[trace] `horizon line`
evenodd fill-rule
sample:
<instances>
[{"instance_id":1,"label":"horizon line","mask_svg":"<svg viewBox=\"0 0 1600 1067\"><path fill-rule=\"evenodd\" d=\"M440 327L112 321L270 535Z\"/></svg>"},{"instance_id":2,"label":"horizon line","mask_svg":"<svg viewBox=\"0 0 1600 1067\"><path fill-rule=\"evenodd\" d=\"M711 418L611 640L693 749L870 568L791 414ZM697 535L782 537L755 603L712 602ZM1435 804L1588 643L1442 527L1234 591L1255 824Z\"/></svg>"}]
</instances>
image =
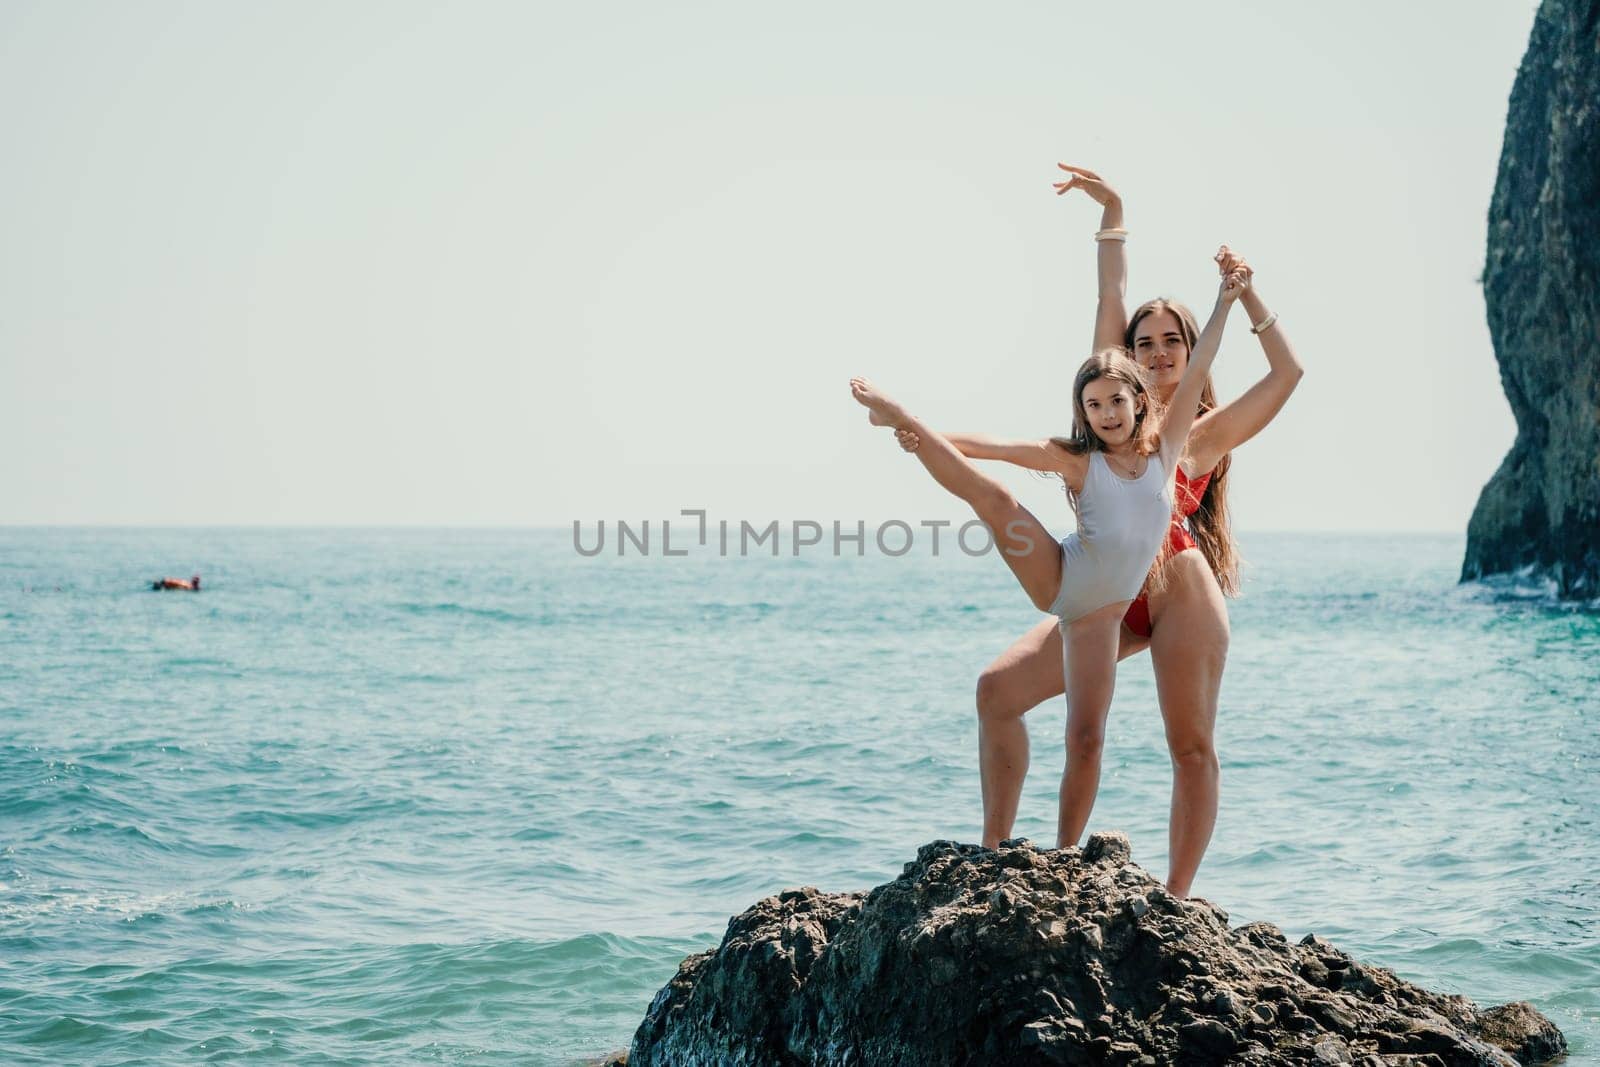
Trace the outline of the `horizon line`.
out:
<instances>
[{"instance_id":1,"label":"horizon line","mask_svg":"<svg viewBox=\"0 0 1600 1067\"><path fill-rule=\"evenodd\" d=\"M335 530L499 531L553 532L569 530L566 523L557 525L518 523L246 523L90 523L0 522L0 531L17 530L278 530L286 531ZM1262 527L1244 529L1245 534L1369 534L1466 535L1464 529L1437 527L1362 527ZM817 520L791 519L778 522ZM635 519L613 520L633 523ZM574 520L588 523L598 520Z\"/></svg>"}]
</instances>

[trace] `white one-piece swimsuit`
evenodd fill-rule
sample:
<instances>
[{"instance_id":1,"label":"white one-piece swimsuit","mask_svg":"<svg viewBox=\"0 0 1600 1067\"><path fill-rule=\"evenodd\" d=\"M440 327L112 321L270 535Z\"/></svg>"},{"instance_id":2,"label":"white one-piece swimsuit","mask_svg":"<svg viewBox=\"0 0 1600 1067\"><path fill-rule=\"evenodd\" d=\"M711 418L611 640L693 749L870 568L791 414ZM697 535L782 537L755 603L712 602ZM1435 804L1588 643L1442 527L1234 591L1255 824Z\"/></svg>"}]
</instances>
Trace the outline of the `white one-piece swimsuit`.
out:
<instances>
[{"instance_id":1,"label":"white one-piece swimsuit","mask_svg":"<svg viewBox=\"0 0 1600 1067\"><path fill-rule=\"evenodd\" d=\"M1150 455L1144 474L1135 479L1123 479L1112 471L1100 450L1090 452L1083 487L1077 498L1078 530L1060 541L1062 572L1060 589L1050 609L1065 624L1112 603L1133 600L1142 586L1172 522L1172 505L1167 475L1158 453Z\"/></svg>"}]
</instances>

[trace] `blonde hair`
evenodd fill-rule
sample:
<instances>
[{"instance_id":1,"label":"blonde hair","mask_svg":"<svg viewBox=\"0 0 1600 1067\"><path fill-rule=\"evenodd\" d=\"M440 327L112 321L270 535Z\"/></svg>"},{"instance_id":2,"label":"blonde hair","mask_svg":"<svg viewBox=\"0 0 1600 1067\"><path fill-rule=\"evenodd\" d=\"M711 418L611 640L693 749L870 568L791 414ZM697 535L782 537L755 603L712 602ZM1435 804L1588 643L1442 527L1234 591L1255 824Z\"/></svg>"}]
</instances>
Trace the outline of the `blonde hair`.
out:
<instances>
[{"instance_id":1,"label":"blonde hair","mask_svg":"<svg viewBox=\"0 0 1600 1067\"><path fill-rule=\"evenodd\" d=\"M1215 467L1197 509L1187 522L1196 543L1206 560L1225 596L1237 596L1239 592L1239 551L1232 535L1227 502L1227 485L1232 453L1222 457ZM1199 328L1193 312L1181 303L1163 297L1139 305L1130 316L1125 333L1127 351L1133 352L1138 324L1152 315L1169 311L1176 319L1191 354L1198 340ZM1211 378L1208 374L1202 389L1199 411L1201 415L1218 407Z\"/></svg>"}]
</instances>

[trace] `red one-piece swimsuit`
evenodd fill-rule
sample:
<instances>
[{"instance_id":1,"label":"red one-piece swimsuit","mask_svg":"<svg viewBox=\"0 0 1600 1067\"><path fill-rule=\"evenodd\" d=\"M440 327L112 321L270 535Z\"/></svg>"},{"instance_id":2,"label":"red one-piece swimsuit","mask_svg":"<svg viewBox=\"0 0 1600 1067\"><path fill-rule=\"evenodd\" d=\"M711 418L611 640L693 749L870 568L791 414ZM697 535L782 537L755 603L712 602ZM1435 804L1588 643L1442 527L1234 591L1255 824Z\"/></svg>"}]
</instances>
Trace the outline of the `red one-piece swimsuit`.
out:
<instances>
[{"instance_id":1,"label":"red one-piece swimsuit","mask_svg":"<svg viewBox=\"0 0 1600 1067\"><path fill-rule=\"evenodd\" d=\"M1209 471L1198 478L1190 480L1179 463L1176 473L1174 499L1174 515L1170 527L1167 542L1171 555L1198 546L1186 527L1185 520L1197 511L1213 473ZM1147 591L1141 590L1138 596L1130 605L1124 617L1124 624L1136 635L1147 638L1151 636L1152 630Z\"/></svg>"}]
</instances>

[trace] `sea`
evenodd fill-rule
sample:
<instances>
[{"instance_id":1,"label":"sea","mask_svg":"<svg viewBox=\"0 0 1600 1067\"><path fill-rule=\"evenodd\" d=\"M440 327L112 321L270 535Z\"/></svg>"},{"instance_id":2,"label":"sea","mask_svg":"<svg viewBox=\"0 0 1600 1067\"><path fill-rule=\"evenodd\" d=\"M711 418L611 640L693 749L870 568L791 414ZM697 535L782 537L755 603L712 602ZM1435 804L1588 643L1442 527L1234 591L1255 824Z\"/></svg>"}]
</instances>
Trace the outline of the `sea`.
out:
<instances>
[{"instance_id":1,"label":"sea","mask_svg":"<svg viewBox=\"0 0 1600 1067\"><path fill-rule=\"evenodd\" d=\"M734 552L609 541L596 555L594 526L574 530L0 528L0 1064L577 1064L625 1048L652 999L686 955L716 946L731 915L788 886L860 891L894 878L926 841L980 836L974 685L985 664L1040 618L996 555L855 548ZM1533 581L1460 586L1461 536L1257 534L1242 537L1247 564L1219 711L1222 813L1194 890L1242 921L1271 920L1293 938L1313 932L1410 980L1488 1005L1528 999L1567 1033L1574 1064L1600 1062L1600 611L1557 604ZM1164 877L1170 772L1147 656L1121 665L1092 830L1126 831L1137 862ZM1027 716L1034 752L1016 833L1052 844L1066 710L1059 698ZM202 592L150 592L150 579L199 572Z\"/></svg>"}]
</instances>

